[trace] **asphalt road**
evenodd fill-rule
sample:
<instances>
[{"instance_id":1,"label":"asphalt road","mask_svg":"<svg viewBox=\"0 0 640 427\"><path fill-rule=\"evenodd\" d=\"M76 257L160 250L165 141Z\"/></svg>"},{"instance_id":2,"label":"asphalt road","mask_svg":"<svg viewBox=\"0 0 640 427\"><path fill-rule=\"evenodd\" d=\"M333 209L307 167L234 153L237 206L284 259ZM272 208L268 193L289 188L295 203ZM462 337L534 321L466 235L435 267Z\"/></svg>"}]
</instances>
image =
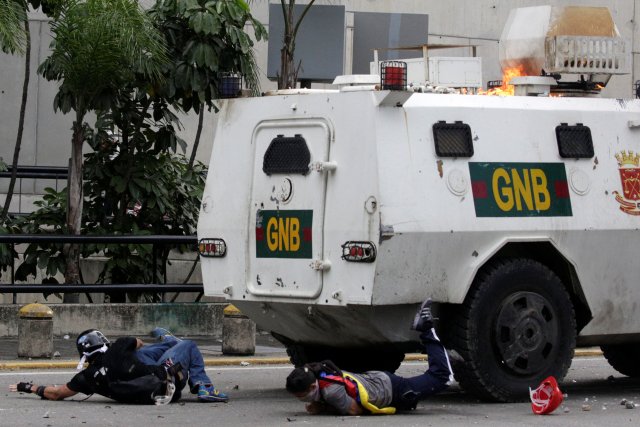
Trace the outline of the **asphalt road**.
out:
<instances>
[{"instance_id":1,"label":"asphalt road","mask_svg":"<svg viewBox=\"0 0 640 427\"><path fill-rule=\"evenodd\" d=\"M217 386L230 394L230 403L200 403L189 394L180 403L163 406L145 406L123 405L98 396L82 401L84 395L79 395L69 401L61 402L42 401L35 396L8 392L8 385L20 381L31 381L50 384L66 382L74 373L66 370L12 372L0 370L0 426L149 426L216 425L223 426L318 425L322 426L349 425L456 426L599 426L640 426L640 406L630 410L620 404L622 398L640 403L640 379L629 379L615 372L602 357L584 357L574 359L573 365L561 388L566 395L563 406L550 416L535 416L527 403L505 404L491 404L477 401L464 393L455 385L435 398L420 403L416 411L390 416L343 417L339 416L314 416L305 414L303 404L290 397L284 389L284 382L291 365L269 366L260 365L216 367L207 370ZM425 370L425 363L414 362L403 364L398 373L405 376L416 375Z\"/></svg>"}]
</instances>

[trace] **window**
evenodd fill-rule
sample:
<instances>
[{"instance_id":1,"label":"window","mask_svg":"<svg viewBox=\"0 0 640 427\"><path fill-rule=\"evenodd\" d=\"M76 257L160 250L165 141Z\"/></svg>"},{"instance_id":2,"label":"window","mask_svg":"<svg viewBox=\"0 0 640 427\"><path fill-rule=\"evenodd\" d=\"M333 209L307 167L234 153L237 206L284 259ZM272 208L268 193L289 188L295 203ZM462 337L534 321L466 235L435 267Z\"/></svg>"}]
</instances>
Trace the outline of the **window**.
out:
<instances>
[{"instance_id":1,"label":"window","mask_svg":"<svg viewBox=\"0 0 640 427\"><path fill-rule=\"evenodd\" d=\"M471 133L470 126L460 121L452 123L447 123L443 121L439 121L433 125L433 132L436 154L441 157L472 157L474 153L473 143Z\"/></svg>"},{"instance_id":2,"label":"window","mask_svg":"<svg viewBox=\"0 0 640 427\"><path fill-rule=\"evenodd\" d=\"M280 135L273 139L266 151L263 160L263 170L266 175L276 174L299 174L306 175L309 171L310 153L305 140L301 135L296 134L294 137L287 137Z\"/></svg>"},{"instance_id":3,"label":"window","mask_svg":"<svg viewBox=\"0 0 640 427\"><path fill-rule=\"evenodd\" d=\"M594 155L594 151L592 138L590 128L580 123L574 126L570 126L566 123L563 123L555 128L559 153L562 158L592 158Z\"/></svg>"}]
</instances>

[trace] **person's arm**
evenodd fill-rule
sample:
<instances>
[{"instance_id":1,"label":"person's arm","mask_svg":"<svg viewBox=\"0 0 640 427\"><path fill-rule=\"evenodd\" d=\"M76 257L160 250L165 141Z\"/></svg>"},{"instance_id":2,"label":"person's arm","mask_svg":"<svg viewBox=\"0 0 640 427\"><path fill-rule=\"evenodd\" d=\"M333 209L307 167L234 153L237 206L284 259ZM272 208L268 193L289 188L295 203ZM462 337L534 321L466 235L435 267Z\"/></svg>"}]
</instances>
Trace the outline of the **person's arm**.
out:
<instances>
[{"instance_id":1,"label":"person's arm","mask_svg":"<svg viewBox=\"0 0 640 427\"><path fill-rule=\"evenodd\" d=\"M11 384L8 389L12 392L17 392L34 393L43 398L49 400L61 400L74 395L78 393L70 389L65 385L53 385L39 386L34 384L21 382L17 384Z\"/></svg>"},{"instance_id":2,"label":"person's arm","mask_svg":"<svg viewBox=\"0 0 640 427\"><path fill-rule=\"evenodd\" d=\"M347 413L349 415L360 415L364 412L363 409L354 399L350 398L351 400L351 404L349 409Z\"/></svg>"},{"instance_id":3,"label":"person's arm","mask_svg":"<svg viewBox=\"0 0 640 427\"><path fill-rule=\"evenodd\" d=\"M337 413L344 415L361 415L364 411L358 402L347 394L343 385L333 384L321 390L321 395L326 405L337 411ZM323 412L327 412L326 407ZM307 408L308 412L309 408Z\"/></svg>"}]
</instances>

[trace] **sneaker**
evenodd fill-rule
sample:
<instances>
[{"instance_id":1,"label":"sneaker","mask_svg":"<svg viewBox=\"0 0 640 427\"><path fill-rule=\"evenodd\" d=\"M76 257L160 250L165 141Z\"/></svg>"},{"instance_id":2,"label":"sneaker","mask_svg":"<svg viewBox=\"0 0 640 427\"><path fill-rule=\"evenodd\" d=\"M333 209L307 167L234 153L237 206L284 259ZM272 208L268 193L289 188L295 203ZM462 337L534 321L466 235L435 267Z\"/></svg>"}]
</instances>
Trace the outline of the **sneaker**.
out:
<instances>
[{"instance_id":1,"label":"sneaker","mask_svg":"<svg viewBox=\"0 0 640 427\"><path fill-rule=\"evenodd\" d=\"M423 332L429 331L433 326L433 322L434 318L431 311L432 300L429 298L422 303L419 309L416 314L412 325L412 329Z\"/></svg>"},{"instance_id":2,"label":"sneaker","mask_svg":"<svg viewBox=\"0 0 640 427\"><path fill-rule=\"evenodd\" d=\"M226 394L214 388L212 384L206 385L200 384L197 397L199 401L214 402L226 402L230 399Z\"/></svg>"},{"instance_id":3,"label":"sneaker","mask_svg":"<svg viewBox=\"0 0 640 427\"><path fill-rule=\"evenodd\" d=\"M151 338L155 338L159 341L163 340L165 336L172 336L178 340L181 340L176 337L169 331L164 328L159 327L155 327L150 333Z\"/></svg>"}]
</instances>

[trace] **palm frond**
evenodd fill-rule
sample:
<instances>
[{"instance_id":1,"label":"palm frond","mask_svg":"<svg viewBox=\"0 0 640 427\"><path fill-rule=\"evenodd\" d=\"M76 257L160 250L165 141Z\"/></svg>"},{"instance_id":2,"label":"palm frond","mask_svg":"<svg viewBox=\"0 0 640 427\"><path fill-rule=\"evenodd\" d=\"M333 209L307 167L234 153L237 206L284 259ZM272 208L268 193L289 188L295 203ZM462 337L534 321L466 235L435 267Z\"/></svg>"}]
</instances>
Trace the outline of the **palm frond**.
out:
<instances>
[{"instance_id":1,"label":"palm frond","mask_svg":"<svg viewBox=\"0 0 640 427\"><path fill-rule=\"evenodd\" d=\"M20 0L0 0L0 50L6 53L13 53L23 54L26 44L26 34L24 28L24 23L27 19L26 8L26 4Z\"/></svg>"},{"instance_id":2,"label":"palm frond","mask_svg":"<svg viewBox=\"0 0 640 427\"><path fill-rule=\"evenodd\" d=\"M111 90L115 92L138 73L145 75L153 79L159 79L163 68L168 61L164 38L135 0L72 0L62 7L59 18L52 22L51 29L54 35L51 54L41 66L40 71L49 80L62 80L61 92L65 90L77 97L84 97L83 102L89 109L100 95Z\"/></svg>"}]
</instances>

